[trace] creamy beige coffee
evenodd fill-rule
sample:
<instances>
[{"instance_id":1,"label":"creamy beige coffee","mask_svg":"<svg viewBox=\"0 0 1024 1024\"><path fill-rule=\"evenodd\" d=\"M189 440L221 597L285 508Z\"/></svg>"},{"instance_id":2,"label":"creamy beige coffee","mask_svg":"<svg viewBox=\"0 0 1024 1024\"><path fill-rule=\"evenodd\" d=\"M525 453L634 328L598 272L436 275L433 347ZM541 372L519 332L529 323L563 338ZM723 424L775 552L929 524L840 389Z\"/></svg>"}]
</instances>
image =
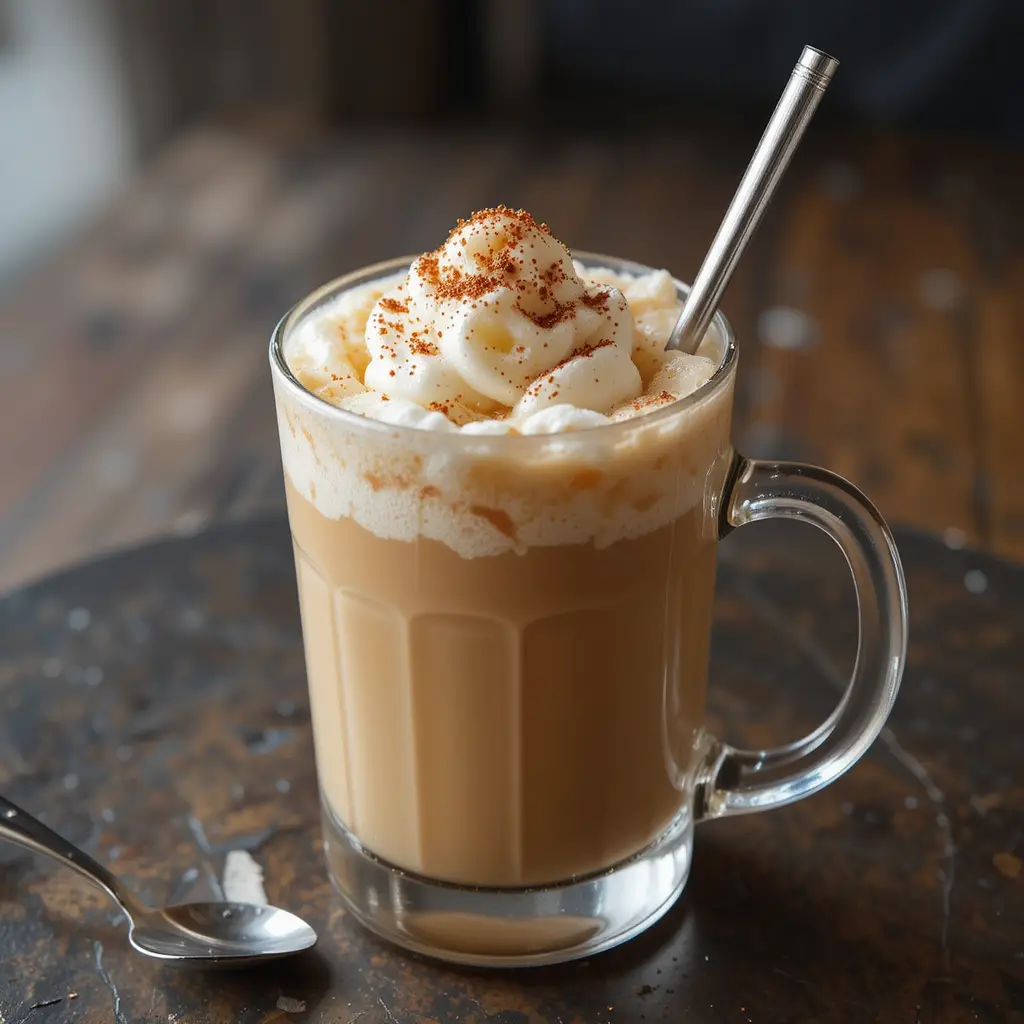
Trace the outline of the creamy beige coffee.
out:
<instances>
[{"instance_id":1,"label":"creamy beige coffee","mask_svg":"<svg viewBox=\"0 0 1024 1024\"><path fill-rule=\"evenodd\" d=\"M703 388L723 359L721 340L709 336L696 357L662 351L679 308L675 284L664 271L627 275L580 264L529 215L499 208L477 214L404 273L354 287L301 310L285 336L285 359L304 391L276 383L291 528L294 536L319 778L326 807L367 849L393 865L437 879L483 886L522 886L561 881L613 865L656 839L687 802L682 787L703 718L717 527L715 502L727 464L731 387Z\"/></svg>"}]
</instances>

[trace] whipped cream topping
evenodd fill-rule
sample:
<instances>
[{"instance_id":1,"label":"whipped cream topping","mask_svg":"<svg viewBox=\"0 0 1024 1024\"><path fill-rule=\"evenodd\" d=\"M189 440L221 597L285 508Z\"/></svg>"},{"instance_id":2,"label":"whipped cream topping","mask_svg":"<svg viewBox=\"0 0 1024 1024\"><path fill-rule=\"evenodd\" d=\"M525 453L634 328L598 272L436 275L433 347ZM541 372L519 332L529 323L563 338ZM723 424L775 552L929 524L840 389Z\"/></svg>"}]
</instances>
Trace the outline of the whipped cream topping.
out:
<instances>
[{"instance_id":1,"label":"whipped cream topping","mask_svg":"<svg viewBox=\"0 0 1024 1024\"><path fill-rule=\"evenodd\" d=\"M663 269L628 273L581 265L530 215L498 208L461 223L441 248L414 261L409 270L320 298L287 327L282 350L292 372L304 387L326 403L377 421L417 430L373 430L297 393L277 374L274 379L283 462L291 499L308 500L326 519L351 519L381 539L440 541L465 558L490 557L540 546L589 543L599 547L644 535L698 509L697 528L715 530L717 497L731 458L729 435L733 375L695 401L680 402L708 380L726 357L726 345L713 328L694 357L663 349L680 310L675 280ZM509 445L506 435L528 435Z\"/></svg>"},{"instance_id":2,"label":"whipped cream topping","mask_svg":"<svg viewBox=\"0 0 1024 1024\"><path fill-rule=\"evenodd\" d=\"M575 263L566 247L527 212L502 207L481 211L456 226L443 246L416 259L407 273L351 289L300 321L284 346L287 363L305 388L332 404L383 422L435 431L488 435L558 433L629 419L692 393L714 374L720 355L711 336L696 355L665 351L664 347L681 307L672 277L664 270L633 277Z\"/></svg>"}]
</instances>

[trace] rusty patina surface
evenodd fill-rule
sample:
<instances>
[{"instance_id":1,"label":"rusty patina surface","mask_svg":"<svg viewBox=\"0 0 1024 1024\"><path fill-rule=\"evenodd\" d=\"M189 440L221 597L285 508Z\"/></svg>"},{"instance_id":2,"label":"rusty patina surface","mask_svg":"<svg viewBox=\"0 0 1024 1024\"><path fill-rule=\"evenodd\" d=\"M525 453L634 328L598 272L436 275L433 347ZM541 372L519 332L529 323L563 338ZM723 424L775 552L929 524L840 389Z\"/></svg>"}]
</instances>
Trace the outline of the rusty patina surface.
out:
<instances>
[{"instance_id":1,"label":"rusty patina surface","mask_svg":"<svg viewBox=\"0 0 1024 1024\"><path fill-rule=\"evenodd\" d=\"M890 729L857 768L821 795L781 811L701 826L689 889L675 909L650 932L616 951L567 967L504 974L450 969L407 957L364 934L342 911L327 882L320 852L313 761L290 545L283 520L272 519L142 548L52 578L0 600L0 783L4 792L117 870L149 901L181 899L217 891L227 850L246 849L262 867L269 899L307 916L322 935L314 954L240 975L174 973L128 951L125 928L104 897L72 874L6 845L0 849L0 1013L5 1023L306 1021L371 1024L692 1021L1007 1021L1024 1019L1024 804L1021 677L1024 661L1024 570L914 533L899 535L910 583L912 626L909 668ZM741 533L723 546L712 683L715 720L730 739L757 746L796 736L827 715L851 658L856 626L840 557L807 539L766 529Z\"/></svg>"}]
</instances>

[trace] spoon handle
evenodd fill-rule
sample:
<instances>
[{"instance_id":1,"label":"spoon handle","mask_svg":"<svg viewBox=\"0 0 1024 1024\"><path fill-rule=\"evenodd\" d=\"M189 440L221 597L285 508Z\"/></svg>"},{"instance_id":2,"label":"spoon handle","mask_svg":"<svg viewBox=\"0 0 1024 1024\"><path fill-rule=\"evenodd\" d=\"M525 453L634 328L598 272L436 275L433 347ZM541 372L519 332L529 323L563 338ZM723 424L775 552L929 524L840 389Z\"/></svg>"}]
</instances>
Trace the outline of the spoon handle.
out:
<instances>
[{"instance_id":1,"label":"spoon handle","mask_svg":"<svg viewBox=\"0 0 1024 1024\"><path fill-rule=\"evenodd\" d=\"M73 869L85 878L108 893L129 916L141 908L136 898L124 888L111 872L83 851L69 842L5 797L0 796L0 837L35 852L49 857Z\"/></svg>"}]
</instances>

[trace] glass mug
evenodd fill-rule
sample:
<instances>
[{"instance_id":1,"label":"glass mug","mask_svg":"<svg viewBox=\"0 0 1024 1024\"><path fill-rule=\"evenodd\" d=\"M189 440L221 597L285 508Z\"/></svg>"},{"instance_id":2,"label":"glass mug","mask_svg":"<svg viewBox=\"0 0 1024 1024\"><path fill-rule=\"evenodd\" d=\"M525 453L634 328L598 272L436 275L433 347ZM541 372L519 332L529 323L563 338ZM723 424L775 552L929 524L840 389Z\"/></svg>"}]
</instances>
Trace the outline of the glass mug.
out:
<instances>
[{"instance_id":1,"label":"glass mug","mask_svg":"<svg viewBox=\"0 0 1024 1024\"><path fill-rule=\"evenodd\" d=\"M702 820L776 807L817 792L856 762L881 730L896 696L906 658L906 588L893 538L877 511L851 484L822 468L751 461L734 452L728 439L737 354L729 323L718 314L711 329L722 359L712 379L687 398L626 421L572 433L534 436L473 436L389 425L340 410L306 391L289 370L282 351L297 322L349 289L408 268L407 257L363 269L323 286L293 309L274 330L270 352L295 553L327 863L332 880L353 916L379 935L413 951L465 964L520 967L588 956L637 935L664 914L683 890L690 868L694 825ZM778 517L800 519L824 530L841 548L854 576L859 614L859 648L852 679L833 714L804 740L765 752L735 749L709 735L704 725L717 541L739 525ZM626 261L582 253L583 264L636 273L649 269Z\"/></svg>"}]
</instances>

